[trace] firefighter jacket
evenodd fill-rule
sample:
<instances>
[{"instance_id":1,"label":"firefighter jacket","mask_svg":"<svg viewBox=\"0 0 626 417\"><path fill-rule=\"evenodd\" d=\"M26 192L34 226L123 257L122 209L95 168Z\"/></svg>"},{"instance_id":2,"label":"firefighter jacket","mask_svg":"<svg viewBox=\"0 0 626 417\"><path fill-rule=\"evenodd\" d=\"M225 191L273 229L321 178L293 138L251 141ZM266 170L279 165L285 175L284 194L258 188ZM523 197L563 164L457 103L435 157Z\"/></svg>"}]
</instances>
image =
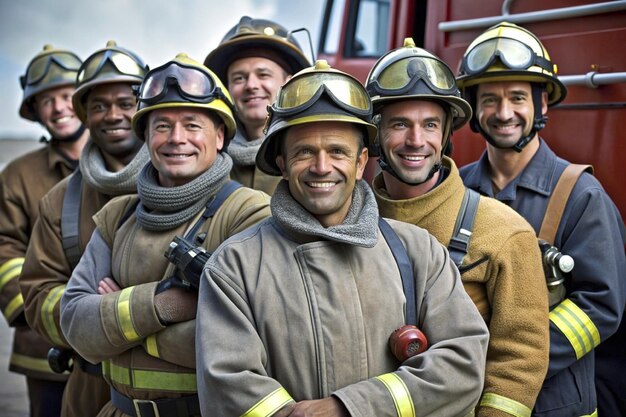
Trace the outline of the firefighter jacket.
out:
<instances>
[{"instance_id":1,"label":"firefighter jacket","mask_svg":"<svg viewBox=\"0 0 626 417\"><path fill-rule=\"evenodd\" d=\"M596 397L594 385L594 348L614 333L618 327L623 313L626 294L626 264L624 254L624 227L617 209L596 179L588 173L583 173L576 183L567 203L557 231L554 244L563 253L572 256L575 262L574 270L566 277L566 298L552 309L549 316L550 324L550 359L547 377L537 400L533 415L550 417L591 415L596 410ZM538 234L550 196L562 172L569 163L555 155L543 140L539 139L541 143L538 150L521 174L494 196L491 184L489 162L485 151L479 161L460 169L466 186L486 195L494 197L510 206L527 219Z\"/></svg>"},{"instance_id":2,"label":"firefighter jacket","mask_svg":"<svg viewBox=\"0 0 626 417\"><path fill-rule=\"evenodd\" d=\"M269 175L258 169L255 162L257 151L266 137L249 140L245 133L245 129L241 125L235 136L229 143L226 152L230 155L233 160L233 165L230 175L232 179L247 187L265 192L271 196L280 180L281 176L275 176Z\"/></svg>"},{"instance_id":3,"label":"firefighter jacket","mask_svg":"<svg viewBox=\"0 0 626 417\"><path fill-rule=\"evenodd\" d=\"M47 355L51 345L33 330L28 327L24 317L24 306L18 280L24 263L25 255L34 224L39 214L39 200L58 182L70 174L77 163L69 160L52 144L27 154L9 163L0 175L0 307L7 322L15 328L13 349L10 361L10 370L38 379L61 381L67 380L67 374L56 374L48 366Z\"/></svg>"},{"instance_id":4,"label":"firefighter jacket","mask_svg":"<svg viewBox=\"0 0 626 417\"><path fill-rule=\"evenodd\" d=\"M181 397L196 393L195 356L195 320L167 325L161 323L155 311L154 296L158 282L172 275L173 268L164 255L174 236L181 236L202 217L202 210L190 220L170 230L157 232L146 230L138 224L134 208L138 200L138 196L124 196L113 199L94 217L96 229L78 265L74 270L61 301L61 327L68 341L79 354L93 363L102 362L105 379L118 392L132 399L149 400ZM212 218L207 219L200 228L199 233L208 233L202 246L211 251L229 236L258 222L269 215L269 197L264 193L241 187L228 197ZM97 294L98 282L105 277L112 277L123 290L102 296ZM109 403L103 409L99 415L125 415Z\"/></svg>"},{"instance_id":5,"label":"firefighter jacket","mask_svg":"<svg viewBox=\"0 0 626 417\"><path fill-rule=\"evenodd\" d=\"M247 187L262 191L270 195L272 195L281 177L273 176L267 174L258 169L255 165L239 165L234 163L230 174L232 179Z\"/></svg>"},{"instance_id":6,"label":"firefighter jacket","mask_svg":"<svg viewBox=\"0 0 626 417\"><path fill-rule=\"evenodd\" d=\"M547 371L549 347L548 318L548 299L541 257L534 231L520 215L495 199L480 197L467 254L460 268L462 281L466 290L476 305L489 329L490 337L487 353L485 385L476 416L530 416ZM465 190L456 165L451 159L444 157L442 163L447 176L434 188L422 196L403 200L392 200L386 191L382 173L375 178L373 186L381 216L387 217L417 225L427 230L445 246L450 244Z\"/></svg>"},{"instance_id":7,"label":"firefighter jacket","mask_svg":"<svg viewBox=\"0 0 626 417\"><path fill-rule=\"evenodd\" d=\"M73 269L69 262L63 247L61 227L63 212L63 203L70 177L67 177L50 190L40 201L40 216L34 227L20 279L20 285L24 298L26 318L30 326L46 339L48 343L60 349L71 349L60 328L60 300ZM101 376L86 371L89 365L84 363L82 358L75 357L72 371L65 389L62 407L62 416L69 417L95 416L109 399L109 387ZM78 243L79 250L82 254L96 226L91 217L109 201L110 197L89 186L86 181L81 181L81 192L78 224L79 228Z\"/></svg>"},{"instance_id":8,"label":"firefighter jacket","mask_svg":"<svg viewBox=\"0 0 626 417\"><path fill-rule=\"evenodd\" d=\"M414 275L417 325L428 337L429 349L400 363L392 354L388 344L391 333L405 324L405 297L399 269L389 245L378 230L378 211L373 194L364 181L358 181L348 216L341 225L325 228L289 195L287 180L280 182L272 198L272 218L230 239L216 250L205 266L198 302L197 359L200 402L203 415L266 417L292 402L334 396L344 404L351 416L462 416L475 405L482 389L488 332L484 323L462 286L459 276L444 247L422 228L392 220L388 221L407 251ZM363 202L355 203L356 192L363 193Z\"/></svg>"}]
</instances>

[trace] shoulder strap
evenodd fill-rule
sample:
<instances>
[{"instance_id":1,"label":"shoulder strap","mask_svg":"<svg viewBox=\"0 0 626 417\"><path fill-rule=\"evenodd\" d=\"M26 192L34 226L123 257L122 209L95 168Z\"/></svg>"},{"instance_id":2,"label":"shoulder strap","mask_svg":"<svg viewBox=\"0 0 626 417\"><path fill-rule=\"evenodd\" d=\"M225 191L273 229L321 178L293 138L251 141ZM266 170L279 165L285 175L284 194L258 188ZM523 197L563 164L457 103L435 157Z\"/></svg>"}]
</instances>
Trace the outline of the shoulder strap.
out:
<instances>
[{"instance_id":1,"label":"shoulder strap","mask_svg":"<svg viewBox=\"0 0 626 417\"><path fill-rule=\"evenodd\" d=\"M476 214L480 196L476 191L466 188L465 189L463 200L459 211L457 217L453 234L448 246L448 250L451 258L457 267L460 269L464 258L467 253L472 235L473 226Z\"/></svg>"},{"instance_id":2,"label":"shoulder strap","mask_svg":"<svg viewBox=\"0 0 626 417\"><path fill-rule=\"evenodd\" d=\"M217 211L228 197L236 190L242 186L241 184L233 180L229 180L226 184L221 187L212 199L207 202L207 207L202 216L198 221L186 235L186 238L193 240L193 238L202 224L209 218L215 215Z\"/></svg>"},{"instance_id":3,"label":"shoulder strap","mask_svg":"<svg viewBox=\"0 0 626 417\"><path fill-rule=\"evenodd\" d=\"M591 165L569 164L565 169L561 175L551 195L538 236L541 240L542 239L553 245L556 234L565 206L576 183L581 174L586 171L593 173L593 168Z\"/></svg>"},{"instance_id":4,"label":"shoulder strap","mask_svg":"<svg viewBox=\"0 0 626 417\"><path fill-rule=\"evenodd\" d=\"M79 238L80 206L82 191L82 175L80 170L76 170L70 177L63 201L61 220L61 229L62 245L67 259L72 270L75 268L79 261L81 256L79 244Z\"/></svg>"},{"instance_id":5,"label":"shoulder strap","mask_svg":"<svg viewBox=\"0 0 626 417\"><path fill-rule=\"evenodd\" d=\"M413 325L417 325L416 295L415 294L413 269L406 249L393 229L381 216L378 222L382 234L389 246L395 259L401 274L402 282L406 300L406 324Z\"/></svg>"}]
</instances>

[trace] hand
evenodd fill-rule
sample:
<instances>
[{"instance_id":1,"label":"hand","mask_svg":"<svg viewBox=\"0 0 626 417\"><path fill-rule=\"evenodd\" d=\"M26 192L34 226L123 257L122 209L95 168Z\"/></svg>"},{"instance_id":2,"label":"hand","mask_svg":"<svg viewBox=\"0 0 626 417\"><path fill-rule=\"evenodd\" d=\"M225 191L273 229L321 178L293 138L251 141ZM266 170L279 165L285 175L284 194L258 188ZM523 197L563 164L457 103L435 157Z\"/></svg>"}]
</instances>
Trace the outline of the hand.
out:
<instances>
[{"instance_id":1,"label":"hand","mask_svg":"<svg viewBox=\"0 0 626 417\"><path fill-rule=\"evenodd\" d=\"M191 320L196 317L197 305L197 292L193 291L189 291L179 288L173 287L154 296L154 301L156 313L160 321L164 324L176 323Z\"/></svg>"},{"instance_id":2,"label":"hand","mask_svg":"<svg viewBox=\"0 0 626 417\"><path fill-rule=\"evenodd\" d=\"M97 290L98 294L103 295L110 294L121 290L121 289L113 279L108 277L104 277L99 283L98 288Z\"/></svg>"},{"instance_id":3,"label":"hand","mask_svg":"<svg viewBox=\"0 0 626 417\"><path fill-rule=\"evenodd\" d=\"M318 400L313 400L301 401L293 405L286 407L279 412L275 414L275 417L283 416L288 417L350 417L349 413L341 401L334 397L330 397ZM279 414L285 410L286 414Z\"/></svg>"}]
</instances>

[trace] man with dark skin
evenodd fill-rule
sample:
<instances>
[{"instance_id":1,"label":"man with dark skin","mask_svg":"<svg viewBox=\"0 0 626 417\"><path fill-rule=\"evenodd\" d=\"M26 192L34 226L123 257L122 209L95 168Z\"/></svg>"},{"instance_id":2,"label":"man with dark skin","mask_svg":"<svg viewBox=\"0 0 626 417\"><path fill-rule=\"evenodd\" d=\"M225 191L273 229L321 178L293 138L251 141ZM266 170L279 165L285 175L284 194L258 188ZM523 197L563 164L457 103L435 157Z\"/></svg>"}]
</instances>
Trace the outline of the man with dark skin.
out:
<instances>
[{"instance_id":1,"label":"man with dark skin","mask_svg":"<svg viewBox=\"0 0 626 417\"><path fill-rule=\"evenodd\" d=\"M59 319L59 301L73 270L95 227L92 216L114 196L136 192L135 177L148 159L145 149L138 154L143 142L131 133L131 120L136 110L137 101L131 87L141 83L147 67L136 55L110 41L105 48L94 52L79 69L77 88L72 99L77 115L89 127L90 138L81 155L78 172L61 182L45 195L40 204L40 217L34 227L19 285L25 301L25 312L28 323L57 349L52 355L71 355L74 364L64 393L61 416L66 417L78 417L96 414L109 399L109 389L103 378L100 365L90 363L71 350L60 328ZM76 226L76 247L67 247L69 223ZM73 196L77 196L73 210L69 202Z\"/></svg>"}]
</instances>

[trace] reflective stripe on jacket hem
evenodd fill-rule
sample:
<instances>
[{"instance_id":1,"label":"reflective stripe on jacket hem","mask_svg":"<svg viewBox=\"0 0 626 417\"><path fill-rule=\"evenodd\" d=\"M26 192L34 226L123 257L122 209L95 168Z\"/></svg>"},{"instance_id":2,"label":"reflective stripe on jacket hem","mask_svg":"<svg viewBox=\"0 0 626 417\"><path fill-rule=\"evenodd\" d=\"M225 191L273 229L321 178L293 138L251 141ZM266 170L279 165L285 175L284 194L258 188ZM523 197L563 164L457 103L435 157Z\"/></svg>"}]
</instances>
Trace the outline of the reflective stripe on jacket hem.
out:
<instances>
[{"instance_id":1,"label":"reflective stripe on jacket hem","mask_svg":"<svg viewBox=\"0 0 626 417\"><path fill-rule=\"evenodd\" d=\"M242 417L267 417L272 415L293 400L289 393L285 389L281 387L269 394L243 414Z\"/></svg>"},{"instance_id":2,"label":"reflective stripe on jacket hem","mask_svg":"<svg viewBox=\"0 0 626 417\"><path fill-rule=\"evenodd\" d=\"M531 417L532 410L523 404L509 398L493 393L486 393L481 397L480 406L489 407L503 411L517 417Z\"/></svg>"},{"instance_id":3,"label":"reflective stripe on jacket hem","mask_svg":"<svg viewBox=\"0 0 626 417\"><path fill-rule=\"evenodd\" d=\"M375 378L382 382L391 394L395 405L398 417L415 417L415 408L407 386L406 385L399 376L394 373L388 373Z\"/></svg>"},{"instance_id":4,"label":"reflective stripe on jacket hem","mask_svg":"<svg viewBox=\"0 0 626 417\"><path fill-rule=\"evenodd\" d=\"M61 298L65 291L66 286L65 284L53 288L45 299L41 311L41 316L44 328L49 337L53 342L54 345L63 346L66 344L63 340L60 335L61 334L54 319L54 311Z\"/></svg>"}]
</instances>

